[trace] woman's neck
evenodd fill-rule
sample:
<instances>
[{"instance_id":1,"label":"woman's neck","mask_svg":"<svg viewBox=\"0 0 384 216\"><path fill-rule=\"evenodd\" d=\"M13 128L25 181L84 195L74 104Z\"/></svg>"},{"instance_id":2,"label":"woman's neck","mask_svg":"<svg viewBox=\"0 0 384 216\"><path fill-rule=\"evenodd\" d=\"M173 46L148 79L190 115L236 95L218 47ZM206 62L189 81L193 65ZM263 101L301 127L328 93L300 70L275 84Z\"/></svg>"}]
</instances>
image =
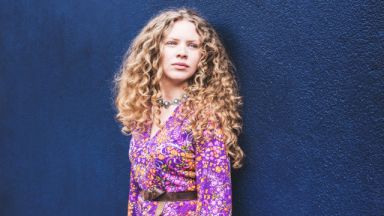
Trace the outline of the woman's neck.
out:
<instances>
[{"instance_id":1,"label":"woman's neck","mask_svg":"<svg viewBox=\"0 0 384 216\"><path fill-rule=\"evenodd\" d=\"M160 86L163 96L163 100L166 101L171 102L175 99L181 99L183 94L185 93L185 88L188 87L188 83L186 82L182 84L178 85L176 85L172 83L160 82Z\"/></svg>"}]
</instances>

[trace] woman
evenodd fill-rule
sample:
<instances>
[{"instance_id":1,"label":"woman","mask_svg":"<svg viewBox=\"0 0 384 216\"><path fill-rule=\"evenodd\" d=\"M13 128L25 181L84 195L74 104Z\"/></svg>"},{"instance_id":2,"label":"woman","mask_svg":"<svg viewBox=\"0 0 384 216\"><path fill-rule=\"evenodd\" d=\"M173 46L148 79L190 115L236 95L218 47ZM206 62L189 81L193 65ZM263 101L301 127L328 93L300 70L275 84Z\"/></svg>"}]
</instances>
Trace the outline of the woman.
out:
<instances>
[{"instance_id":1,"label":"woman","mask_svg":"<svg viewBox=\"0 0 384 216\"><path fill-rule=\"evenodd\" d=\"M122 67L116 78L116 88L117 92L116 103L118 110L117 119L123 123L122 133L132 135L129 151L129 156L131 163L128 215L231 215L232 208L230 156L234 168L240 168L244 153L237 144L237 137L241 130L242 122L237 109L241 104L233 68L222 43L213 28L193 11L185 9L171 10L161 13L149 22L135 39L128 51Z\"/></svg>"}]
</instances>

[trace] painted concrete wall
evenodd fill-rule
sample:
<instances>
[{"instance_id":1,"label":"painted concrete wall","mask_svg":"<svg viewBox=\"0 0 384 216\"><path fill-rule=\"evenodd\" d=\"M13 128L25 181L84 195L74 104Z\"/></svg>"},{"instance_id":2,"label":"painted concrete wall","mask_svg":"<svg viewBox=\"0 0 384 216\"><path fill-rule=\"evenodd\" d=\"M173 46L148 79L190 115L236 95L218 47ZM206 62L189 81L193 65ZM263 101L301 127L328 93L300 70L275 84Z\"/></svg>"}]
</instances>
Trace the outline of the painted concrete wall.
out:
<instances>
[{"instance_id":1,"label":"painted concrete wall","mask_svg":"<svg viewBox=\"0 0 384 216\"><path fill-rule=\"evenodd\" d=\"M0 215L126 215L129 174L128 148L129 138L121 135L118 124L114 119L115 111L112 104L111 81L129 44L149 19L164 8L185 6L197 10L215 27L223 39L237 69L245 105L243 109L244 129L239 141L247 156L243 168L232 172L233 184L233 215L384 215L384 87L383 83L384 41L384 5L382 1L210 1L203 0L187 1L120 1L110 0L8 1L0 0Z\"/></svg>"}]
</instances>

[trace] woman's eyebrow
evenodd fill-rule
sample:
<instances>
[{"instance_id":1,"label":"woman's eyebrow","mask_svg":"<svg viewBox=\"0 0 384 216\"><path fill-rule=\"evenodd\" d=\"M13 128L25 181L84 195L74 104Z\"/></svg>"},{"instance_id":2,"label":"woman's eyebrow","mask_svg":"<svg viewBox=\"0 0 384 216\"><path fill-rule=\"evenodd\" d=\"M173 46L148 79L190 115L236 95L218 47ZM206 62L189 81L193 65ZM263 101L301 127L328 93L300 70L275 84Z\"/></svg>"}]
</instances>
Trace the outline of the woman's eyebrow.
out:
<instances>
[{"instance_id":1,"label":"woman's eyebrow","mask_svg":"<svg viewBox=\"0 0 384 216\"><path fill-rule=\"evenodd\" d=\"M187 42L189 42L200 43L200 41L198 40L187 40Z\"/></svg>"},{"instance_id":2,"label":"woman's eyebrow","mask_svg":"<svg viewBox=\"0 0 384 216\"><path fill-rule=\"evenodd\" d=\"M164 41L165 40L172 40L179 41L181 40L173 37L165 37ZM187 40L187 42L191 42L198 43L201 41L198 39L194 39L192 40Z\"/></svg>"}]
</instances>

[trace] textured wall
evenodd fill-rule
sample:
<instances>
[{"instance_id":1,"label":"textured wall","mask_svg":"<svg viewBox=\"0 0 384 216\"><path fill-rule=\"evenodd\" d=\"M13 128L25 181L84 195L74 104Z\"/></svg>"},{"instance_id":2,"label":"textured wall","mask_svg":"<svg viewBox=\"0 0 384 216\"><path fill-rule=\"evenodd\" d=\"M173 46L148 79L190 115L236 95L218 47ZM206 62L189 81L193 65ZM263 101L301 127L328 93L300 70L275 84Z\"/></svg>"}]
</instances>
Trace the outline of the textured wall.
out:
<instances>
[{"instance_id":1,"label":"textured wall","mask_svg":"<svg viewBox=\"0 0 384 216\"><path fill-rule=\"evenodd\" d=\"M250 1L140 1L71 0L63 1L10 1L0 0L0 215L126 215L129 164L127 155L129 138L120 134L111 98L111 80L129 43L154 14L165 8L185 6L197 9L218 31L225 43L237 69L245 105L243 109L244 129L240 142L247 155L244 168L233 172L234 215L384 215L384 87L383 83L384 41L384 3L380 1Z\"/></svg>"}]
</instances>

